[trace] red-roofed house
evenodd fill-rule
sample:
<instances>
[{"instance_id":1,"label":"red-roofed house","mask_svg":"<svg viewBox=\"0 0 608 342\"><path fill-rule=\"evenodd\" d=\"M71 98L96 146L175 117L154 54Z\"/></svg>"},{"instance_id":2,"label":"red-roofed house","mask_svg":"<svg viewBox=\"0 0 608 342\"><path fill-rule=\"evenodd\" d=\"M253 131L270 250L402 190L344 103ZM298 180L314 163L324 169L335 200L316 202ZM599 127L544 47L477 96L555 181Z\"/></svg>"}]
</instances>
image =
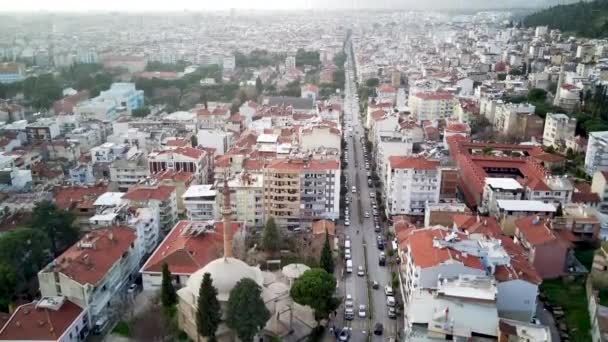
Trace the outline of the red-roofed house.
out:
<instances>
[{"instance_id":1,"label":"red-roofed house","mask_svg":"<svg viewBox=\"0 0 608 342\"><path fill-rule=\"evenodd\" d=\"M136 251L136 234L134 230L121 226L114 226L89 232L79 241L68 249L38 273L41 296L46 297L63 296L88 311L90 322L94 322L101 317L106 317L113 308L119 305L123 297L119 295L132 280L131 276L136 272L140 261L139 255Z\"/></svg>"},{"instance_id":2,"label":"red-roofed house","mask_svg":"<svg viewBox=\"0 0 608 342\"><path fill-rule=\"evenodd\" d=\"M162 266L166 262L173 277L173 282L179 287L184 286L191 274L202 268L209 262L222 256L223 240L223 222L196 222L184 220L177 223L145 263L141 269L144 290L159 290L162 282ZM241 227L240 223L232 222L232 229L233 237Z\"/></svg>"},{"instance_id":3,"label":"red-roofed house","mask_svg":"<svg viewBox=\"0 0 608 342\"><path fill-rule=\"evenodd\" d=\"M399 156L392 156L388 158L388 167L386 177L386 208L388 216L397 215L423 215L426 207L426 203L438 203L440 196L441 174L439 167L439 161L430 160L422 158L407 157Z\"/></svg>"},{"instance_id":4,"label":"red-roofed house","mask_svg":"<svg viewBox=\"0 0 608 342\"><path fill-rule=\"evenodd\" d=\"M145 185L132 187L122 198L123 200L127 201L131 206L140 208L153 207L158 208L160 219L160 228L165 232L172 228L178 219L177 204L176 190L175 186L159 185L146 186Z\"/></svg>"},{"instance_id":5,"label":"red-roofed house","mask_svg":"<svg viewBox=\"0 0 608 342\"><path fill-rule=\"evenodd\" d=\"M396 90L392 85L388 84L382 84L376 88L377 96L379 100L387 100L393 102L395 101L395 99L397 92Z\"/></svg>"},{"instance_id":6,"label":"red-roofed house","mask_svg":"<svg viewBox=\"0 0 608 342\"><path fill-rule=\"evenodd\" d=\"M548 222L536 216L527 216L519 219L515 221L515 241L522 246L526 253L528 259L543 279L559 277L565 273L566 269L566 260L570 244L552 230Z\"/></svg>"},{"instance_id":7,"label":"red-roofed house","mask_svg":"<svg viewBox=\"0 0 608 342\"><path fill-rule=\"evenodd\" d=\"M452 279L461 275L468 276L493 277L497 280L496 307L501 316L517 319L530 320L536 311L536 299L541 278L523 256L523 251L514 244L504 240L509 238L501 236L497 239L451 231L446 228L424 228L422 229L411 229L398 233L399 252L402 262L400 266L405 306L413 300L420 297L423 292L435 290L440 279Z\"/></svg>"},{"instance_id":8,"label":"red-roofed house","mask_svg":"<svg viewBox=\"0 0 608 342\"><path fill-rule=\"evenodd\" d=\"M198 127L204 129L223 128L229 119L231 114L228 107L219 106L210 111L206 108L199 108L195 109L197 114L198 122Z\"/></svg>"},{"instance_id":9,"label":"red-roofed house","mask_svg":"<svg viewBox=\"0 0 608 342\"><path fill-rule=\"evenodd\" d=\"M89 90L85 90L77 93L73 95L67 96L62 99L58 100L53 103L53 110L56 115L62 114L74 114L74 108L76 105L89 99Z\"/></svg>"},{"instance_id":10,"label":"red-roofed house","mask_svg":"<svg viewBox=\"0 0 608 342\"><path fill-rule=\"evenodd\" d=\"M204 184L208 179L210 170L209 169L210 166L206 150L189 147L179 147L174 149L160 150L151 152L148 156L148 161L150 173L152 175L168 170L192 172L195 176L196 182L199 184Z\"/></svg>"},{"instance_id":11,"label":"red-roofed house","mask_svg":"<svg viewBox=\"0 0 608 342\"><path fill-rule=\"evenodd\" d=\"M2 327L0 331L0 341L28 341L32 342L39 341L49 342L53 341L62 342L69 342L84 341L88 334L90 321L88 318L87 311L62 296L56 297L44 297L37 301L19 306Z\"/></svg>"},{"instance_id":12,"label":"red-roofed house","mask_svg":"<svg viewBox=\"0 0 608 342\"><path fill-rule=\"evenodd\" d=\"M154 175L153 178L157 180L161 186L163 185L175 187L176 192L177 204L177 210L178 214L183 213L185 209L182 196L185 192L188 187L193 183L194 179L194 175L192 172L182 171L178 171L166 170L168 171L161 172Z\"/></svg>"},{"instance_id":13,"label":"red-roofed house","mask_svg":"<svg viewBox=\"0 0 608 342\"><path fill-rule=\"evenodd\" d=\"M95 209L93 204L98 197L107 191L107 185L99 185L92 187L84 186L58 187L54 188L53 193L54 202L59 209L71 211L76 217L77 223L81 226L85 226L89 224L89 218L95 214Z\"/></svg>"},{"instance_id":14,"label":"red-roofed house","mask_svg":"<svg viewBox=\"0 0 608 342\"><path fill-rule=\"evenodd\" d=\"M315 102L318 96L319 91L319 87L313 84L306 84L301 87L301 98L307 98L312 99L313 102Z\"/></svg>"}]
</instances>

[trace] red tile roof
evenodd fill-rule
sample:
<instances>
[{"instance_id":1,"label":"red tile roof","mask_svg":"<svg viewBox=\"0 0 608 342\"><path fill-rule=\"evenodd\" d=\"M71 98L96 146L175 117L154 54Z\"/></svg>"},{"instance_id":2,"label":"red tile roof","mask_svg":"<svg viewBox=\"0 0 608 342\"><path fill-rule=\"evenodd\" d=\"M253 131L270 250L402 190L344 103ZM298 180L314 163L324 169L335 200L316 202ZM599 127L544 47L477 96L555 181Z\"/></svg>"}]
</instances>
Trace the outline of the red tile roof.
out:
<instances>
[{"instance_id":1,"label":"red tile roof","mask_svg":"<svg viewBox=\"0 0 608 342\"><path fill-rule=\"evenodd\" d=\"M54 200L56 205L59 209L67 210L72 209L82 202L92 201L93 202L103 193L107 192L107 186L103 185L92 187L81 186L63 187L56 187L53 191Z\"/></svg>"},{"instance_id":2,"label":"red tile roof","mask_svg":"<svg viewBox=\"0 0 608 342\"><path fill-rule=\"evenodd\" d=\"M320 220L315 222L312 225L312 233L313 235L317 235L321 234L325 235L326 230L330 236L335 236L335 225L332 221L326 220Z\"/></svg>"},{"instance_id":3,"label":"red tile roof","mask_svg":"<svg viewBox=\"0 0 608 342\"><path fill-rule=\"evenodd\" d=\"M597 204L601 202L601 200L598 194L590 192L589 193L579 192L574 192L572 195L572 202L575 203L580 203Z\"/></svg>"},{"instance_id":4,"label":"red tile roof","mask_svg":"<svg viewBox=\"0 0 608 342\"><path fill-rule=\"evenodd\" d=\"M175 190L174 186L161 185L156 187L135 187L130 189L123 197L123 199L137 201L156 200L161 201L165 201L169 199L171 195Z\"/></svg>"},{"instance_id":5,"label":"red tile roof","mask_svg":"<svg viewBox=\"0 0 608 342\"><path fill-rule=\"evenodd\" d=\"M42 308L36 308L36 302L25 304L18 307L9 320L3 327L0 333L0 340L5 341L10 340L17 341L21 340L26 341L58 341L67 330L81 314L83 310L75 304L66 299L62 306L57 310Z\"/></svg>"},{"instance_id":6,"label":"red tile roof","mask_svg":"<svg viewBox=\"0 0 608 342\"><path fill-rule=\"evenodd\" d=\"M523 236L527 242L534 246L536 246L555 241L558 239L557 237L551 229L547 227L545 220L541 218L536 222L536 216L528 216L516 220L514 223L518 230Z\"/></svg>"},{"instance_id":7,"label":"red tile roof","mask_svg":"<svg viewBox=\"0 0 608 342\"><path fill-rule=\"evenodd\" d=\"M412 256L414 264L419 267L424 268L433 267L451 261L459 262L468 267L484 270L480 262L479 258L468 254L464 255L458 251L450 248L435 248L433 245L433 239L444 239L450 232L444 229L440 229L426 228L427 229L412 230L407 240L407 244ZM459 234L462 239L467 237L463 234Z\"/></svg>"},{"instance_id":8,"label":"red tile roof","mask_svg":"<svg viewBox=\"0 0 608 342\"><path fill-rule=\"evenodd\" d=\"M423 100L450 100L454 98L454 95L450 93L444 92L420 92L413 95L416 97Z\"/></svg>"},{"instance_id":9,"label":"red tile roof","mask_svg":"<svg viewBox=\"0 0 608 342\"><path fill-rule=\"evenodd\" d=\"M162 172L152 175L153 178L159 180L174 180L187 183L189 184L194 178L194 173L185 171L184 171L167 170Z\"/></svg>"},{"instance_id":10,"label":"red tile roof","mask_svg":"<svg viewBox=\"0 0 608 342\"><path fill-rule=\"evenodd\" d=\"M96 286L104 277L116 262L120 260L125 252L130 249L136 238L135 231L129 228L121 226L108 227L110 228L97 229L86 234L82 239L56 258L54 262L45 267L41 272L59 272L64 274L79 284L89 284Z\"/></svg>"},{"instance_id":11,"label":"red tile roof","mask_svg":"<svg viewBox=\"0 0 608 342\"><path fill-rule=\"evenodd\" d=\"M276 159L269 162L267 169L282 170L291 170L298 171L296 170L313 171L334 170L338 170L340 166L339 161L334 159L320 160L315 159L311 160L295 159L286 159Z\"/></svg>"},{"instance_id":12,"label":"red tile roof","mask_svg":"<svg viewBox=\"0 0 608 342\"><path fill-rule=\"evenodd\" d=\"M388 84L382 84L377 88L377 92L388 93L395 93L396 91L394 87Z\"/></svg>"},{"instance_id":13,"label":"red tile roof","mask_svg":"<svg viewBox=\"0 0 608 342\"><path fill-rule=\"evenodd\" d=\"M177 154L185 156L196 159L198 159L205 155L206 151L196 148L186 146L184 147L179 147L172 149L166 150L156 151L159 155L166 154ZM153 155L152 158L153 160Z\"/></svg>"},{"instance_id":14,"label":"red tile roof","mask_svg":"<svg viewBox=\"0 0 608 342\"><path fill-rule=\"evenodd\" d=\"M440 164L439 161L434 160L430 160L423 158L410 157L400 156L390 156L389 159L390 168L395 169L405 169L428 170L432 170L438 168Z\"/></svg>"},{"instance_id":15,"label":"red tile roof","mask_svg":"<svg viewBox=\"0 0 608 342\"><path fill-rule=\"evenodd\" d=\"M528 261L527 256L522 246L517 244L510 238L506 236L500 236L501 244L510 257L510 265L498 266L495 271L494 276L498 282L504 282L516 279L521 279L537 285L541 285L542 278L532 264Z\"/></svg>"},{"instance_id":16,"label":"red tile roof","mask_svg":"<svg viewBox=\"0 0 608 342\"><path fill-rule=\"evenodd\" d=\"M451 124L446 127L445 131L448 132L466 133L470 131L470 129L468 125L460 123L454 123L456 124Z\"/></svg>"},{"instance_id":17,"label":"red tile roof","mask_svg":"<svg viewBox=\"0 0 608 342\"><path fill-rule=\"evenodd\" d=\"M502 231L497 221L494 217L482 217L474 215L464 214L454 214L453 219L454 223L459 230L467 232L470 234L481 234L493 237L497 237L502 235Z\"/></svg>"},{"instance_id":18,"label":"red tile roof","mask_svg":"<svg viewBox=\"0 0 608 342\"><path fill-rule=\"evenodd\" d=\"M147 272L160 273L162 270L162 264L167 263L172 274L189 275L203 267L208 263L223 255L223 222L214 222L214 230L207 233L191 234L186 233L187 229L193 222L189 221L178 222L144 265L141 272ZM233 221L232 225L233 235L239 230L241 225ZM195 222L198 224L205 224L202 222Z\"/></svg>"}]
</instances>

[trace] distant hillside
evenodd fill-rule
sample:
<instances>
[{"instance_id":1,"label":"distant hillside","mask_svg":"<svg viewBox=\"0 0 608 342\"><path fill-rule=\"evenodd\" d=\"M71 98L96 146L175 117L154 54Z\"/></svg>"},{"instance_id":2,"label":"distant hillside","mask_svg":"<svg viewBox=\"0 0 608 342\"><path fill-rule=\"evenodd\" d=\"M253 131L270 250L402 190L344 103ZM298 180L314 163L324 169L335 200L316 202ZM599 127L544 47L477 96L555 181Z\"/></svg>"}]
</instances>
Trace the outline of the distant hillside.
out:
<instances>
[{"instance_id":1,"label":"distant hillside","mask_svg":"<svg viewBox=\"0 0 608 342\"><path fill-rule=\"evenodd\" d=\"M578 35L593 38L608 37L608 0L596 0L588 2L582 2L566 5L559 5L540 11L525 17L524 24L529 27L540 26L546 26L559 29L565 32L574 33Z\"/></svg>"}]
</instances>

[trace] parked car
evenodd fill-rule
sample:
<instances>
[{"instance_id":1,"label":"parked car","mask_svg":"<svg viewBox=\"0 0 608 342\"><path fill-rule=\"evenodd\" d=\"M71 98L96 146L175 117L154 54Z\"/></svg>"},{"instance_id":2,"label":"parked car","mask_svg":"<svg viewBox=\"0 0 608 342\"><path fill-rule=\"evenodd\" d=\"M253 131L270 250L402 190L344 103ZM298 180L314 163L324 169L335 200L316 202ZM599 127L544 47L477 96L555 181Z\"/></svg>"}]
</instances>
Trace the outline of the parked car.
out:
<instances>
[{"instance_id":1,"label":"parked car","mask_svg":"<svg viewBox=\"0 0 608 342\"><path fill-rule=\"evenodd\" d=\"M372 281L372 289L379 289L379 283L376 281Z\"/></svg>"},{"instance_id":2,"label":"parked car","mask_svg":"<svg viewBox=\"0 0 608 342\"><path fill-rule=\"evenodd\" d=\"M365 212L364 215L365 218L369 218L370 216L371 215L367 212Z\"/></svg>"},{"instance_id":3,"label":"parked car","mask_svg":"<svg viewBox=\"0 0 608 342\"><path fill-rule=\"evenodd\" d=\"M393 307L389 307L388 310L388 317L391 319L396 319L397 315L396 313L396 309Z\"/></svg>"},{"instance_id":4,"label":"parked car","mask_svg":"<svg viewBox=\"0 0 608 342\"><path fill-rule=\"evenodd\" d=\"M358 270L357 275L359 276L363 276L365 275L365 271L363 267L364 266L358 266Z\"/></svg>"},{"instance_id":5,"label":"parked car","mask_svg":"<svg viewBox=\"0 0 608 342\"><path fill-rule=\"evenodd\" d=\"M392 296L388 296L386 302L387 300L387 305L390 307L395 307L396 305L396 301L394 297Z\"/></svg>"},{"instance_id":6,"label":"parked car","mask_svg":"<svg viewBox=\"0 0 608 342\"><path fill-rule=\"evenodd\" d=\"M339 341L341 341L345 342L349 340L350 336L350 328L346 327L344 327L340 332L338 336Z\"/></svg>"},{"instance_id":7,"label":"parked car","mask_svg":"<svg viewBox=\"0 0 608 342\"><path fill-rule=\"evenodd\" d=\"M391 286L387 285L385 287L385 295L388 296L393 296L394 294L394 292Z\"/></svg>"}]
</instances>

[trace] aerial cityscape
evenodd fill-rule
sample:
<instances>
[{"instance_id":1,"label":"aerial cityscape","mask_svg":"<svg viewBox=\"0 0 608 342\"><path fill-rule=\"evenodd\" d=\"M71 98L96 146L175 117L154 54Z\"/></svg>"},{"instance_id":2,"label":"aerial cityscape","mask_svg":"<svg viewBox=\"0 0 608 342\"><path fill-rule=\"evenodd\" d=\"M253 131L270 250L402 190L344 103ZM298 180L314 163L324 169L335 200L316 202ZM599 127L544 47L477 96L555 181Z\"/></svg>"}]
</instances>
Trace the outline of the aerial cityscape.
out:
<instances>
[{"instance_id":1,"label":"aerial cityscape","mask_svg":"<svg viewBox=\"0 0 608 342\"><path fill-rule=\"evenodd\" d=\"M0 341L117 342L144 341L387 341L496 341L505 342L608 341L608 20L608 0L563 1L367 0L228 1L212 3L183 0L159 4L130 1L85 2L26 0L0 7Z\"/></svg>"}]
</instances>

